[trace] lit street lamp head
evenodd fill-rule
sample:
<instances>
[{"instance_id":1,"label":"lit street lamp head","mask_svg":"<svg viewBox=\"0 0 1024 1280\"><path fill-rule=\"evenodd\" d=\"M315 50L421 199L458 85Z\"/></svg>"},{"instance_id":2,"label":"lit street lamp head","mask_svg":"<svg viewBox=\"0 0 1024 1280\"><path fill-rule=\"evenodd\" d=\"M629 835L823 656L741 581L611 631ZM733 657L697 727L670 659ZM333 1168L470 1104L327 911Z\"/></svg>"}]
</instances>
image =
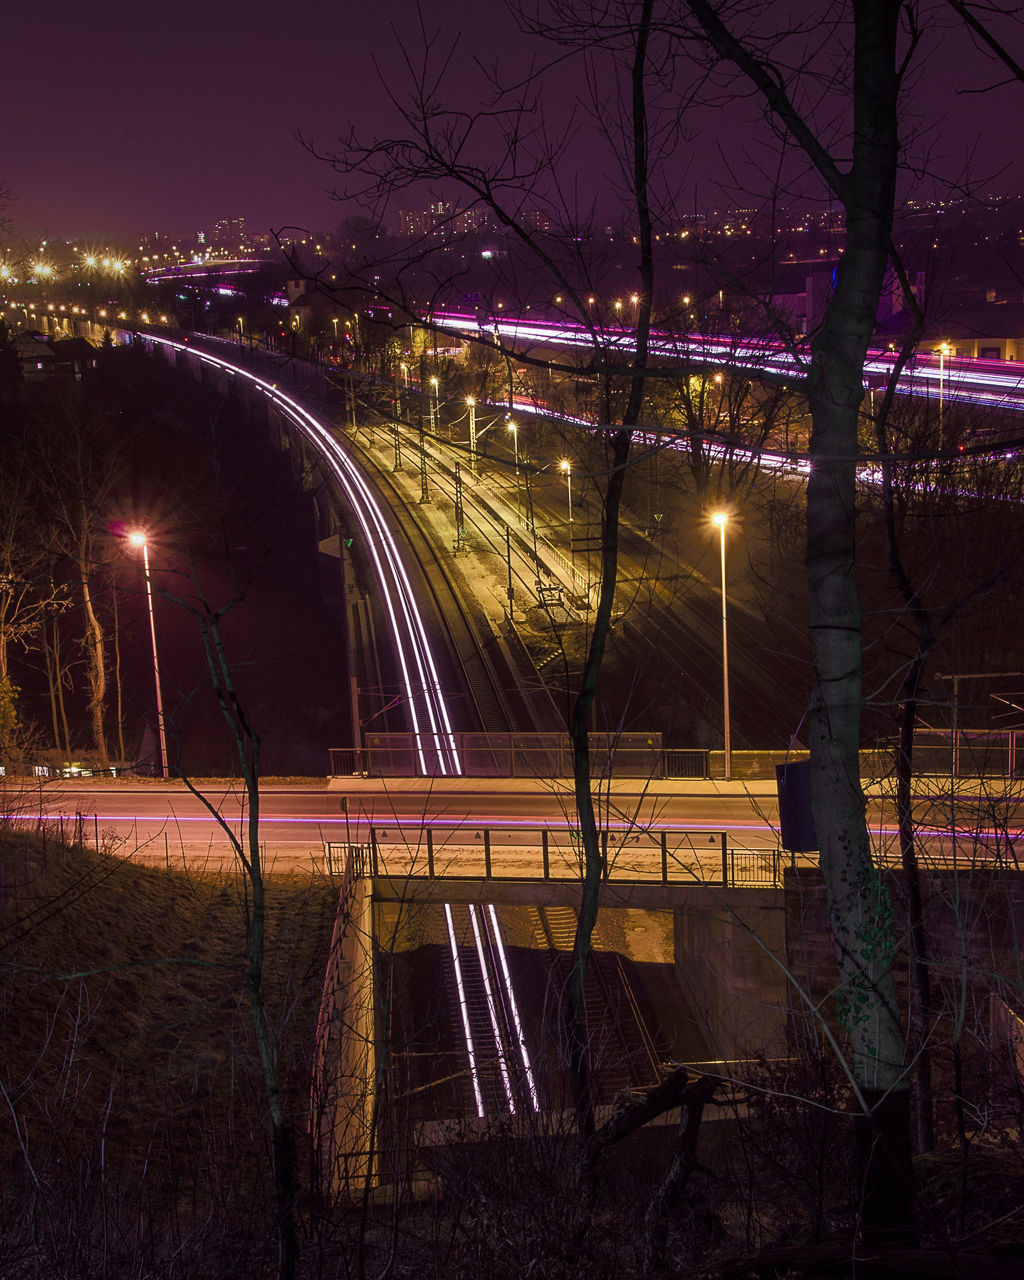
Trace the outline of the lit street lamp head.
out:
<instances>
[{"instance_id":1,"label":"lit street lamp head","mask_svg":"<svg viewBox=\"0 0 1024 1280\"><path fill-rule=\"evenodd\" d=\"M728 521L728 513L724 512L717 512L712 515L712 522L720 528L725 526Z\"/></svg>"},{"instance_id":2,"label":"lit street lamp head","mask_svg":"<svg viewBox=\"0 0 1024 1280\"><path fill-rule=\"evenodd\" d=\"M128 540L134 547L145 547L147 542L146 536L142 533L138 531L133 531L128 536Z\"/></svg>"}]
</instances>

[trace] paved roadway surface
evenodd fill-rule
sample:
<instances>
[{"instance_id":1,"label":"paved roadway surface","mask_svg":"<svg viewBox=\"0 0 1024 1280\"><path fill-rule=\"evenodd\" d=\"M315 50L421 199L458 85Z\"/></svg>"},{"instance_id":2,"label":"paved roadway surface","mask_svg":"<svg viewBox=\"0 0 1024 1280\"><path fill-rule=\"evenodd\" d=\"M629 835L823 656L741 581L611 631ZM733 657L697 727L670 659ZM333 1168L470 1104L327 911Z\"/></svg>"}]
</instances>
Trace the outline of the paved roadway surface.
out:
<instances>
[{"instance_id":1,"label":"paved roadway surface","mask_svg":"<svg viewBox=\"0 0 1024 1280\"><path fill-rule=\"evenodd\" d=\"M265 782L261 792L260 841L273 864L289 869L321 864L326 844L365 843L372 825L381 844L420 850L423 828L430 827L439 850L447 848L453 857L438 858L437 869L461 859L464 874L482 864L482 829L491 830L493 848L531 850L534 865L542 828L552 833L553 848L571 853L572 800L569 782L514 779L425 780L348 777L291 783ZM58 821L84 815L86 841L151 861L226 864L231 860L230 843L210 811L179 782L85 780L48 782L40 786L9 780L1 798L8 814ZM644 845L653 857L665 830L671 850L712 844L711 834L725 832L728 848L745 851L776 850L778 815L775 786L764 780L723 782L626 780L615 780L601 802L602 815L618 844ZM932 794L925 786L917 800L918 819L930 828L933 852L950 850L949 800L937 784ZM233 831L241 830L246 810L241 788L216 780L202 784L204 793ZM891 848L895 840L891 802L875 797L869 800L869 820L877 844ZM965 794L957 802L957 827L961 840L968 830L991 827L985 805ZM1024 813L1016 810L987 835L990 849L1011 854ZM525 874L525 865L503 864L496 851L493 874ZM657 834L636 839L645 828Z\"/></svg>"}]
</instances>

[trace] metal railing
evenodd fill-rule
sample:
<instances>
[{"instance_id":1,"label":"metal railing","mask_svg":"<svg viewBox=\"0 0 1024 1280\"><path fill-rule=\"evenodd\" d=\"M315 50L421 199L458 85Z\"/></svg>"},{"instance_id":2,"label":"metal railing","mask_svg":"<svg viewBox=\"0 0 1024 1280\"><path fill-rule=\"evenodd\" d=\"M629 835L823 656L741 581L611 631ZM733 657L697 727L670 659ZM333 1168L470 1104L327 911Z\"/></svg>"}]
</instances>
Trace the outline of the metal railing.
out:
<instances>
[{"instance_id":1,"label":"metal railing","mask_svg":"<svg viewBox=\"0 0 1024 1280\"><path fill-rule=\"evenodd\" d=\"M430 825L412 832L371 827L366 845L324 844L328 866L346 865L358 868L356 874L399 883L433 880L556 883L578 883L582 878L583 856L579 833L572 829L533 829ZM601 848L606 884L780 888L791 856L778 848L747 849L729 846L726 832L602 831Z\"/></svg>"},{"instance_id":2,"label":"metal railing","mask_svg":"<svg viewBox=\"0 0 1024 1280\"><path fill-rule=\"evenodd\" d=\"M502 778L566 778L572 776L572 747L567 733L468 733L460 732L452 735L464 776ZM349 748L330 750L332 777L358 772L381 777L421 777L423 759L432 759L432 753L419 750L419 739L430 736L410 733L368 733L358 754ZM660 733L593 734L589 734L592 776L596 779L608 776L654 778L662 776L664 757Z\"/></svg>"},{"instance_id":3,"label":"metal railing","mask_svg":"<svg viewBox=\"0 0 1024 1280\"><path fill-rule=\"evenodd\" d=\"M710 754L709 750L691 749L664 749L661 777L672 779L708 779L710 775Z\"/></svg>"}]
</instances>

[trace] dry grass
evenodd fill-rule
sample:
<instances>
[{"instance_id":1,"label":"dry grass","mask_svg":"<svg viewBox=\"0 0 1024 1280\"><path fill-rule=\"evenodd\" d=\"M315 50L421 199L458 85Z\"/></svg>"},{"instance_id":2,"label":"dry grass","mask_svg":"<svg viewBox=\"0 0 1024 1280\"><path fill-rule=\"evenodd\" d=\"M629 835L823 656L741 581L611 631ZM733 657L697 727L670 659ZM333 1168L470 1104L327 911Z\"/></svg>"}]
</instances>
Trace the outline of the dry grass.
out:
<instances>
[{"instance_id":1,"label":"dry grass","mask_svg":"<svg viewBox=\"0 0 1024 1280\"><path fill-rule=\"evenodd\" d=\"M248 897L240 876L157 870L87 848L71 848L9 830L0 839L0 1025L3 1087L0 1155L23 1204L29 1188L58 1188L64 1220L94 1201L98 1178L131 1189L128 1217L137 1223L145 1203L176 1220L179 1234L194 1232L196 1219L237 1198L257 1215L269 1192L265 1097L243 989L247 960ZM274 875L269 879L265 988L281 1050L281 1077L298 1134L305 1132L311 1050L336 895L330 882L309 874ZM38 1240L38 1223L25 1236Z\"/></svg>"}]
</instances>

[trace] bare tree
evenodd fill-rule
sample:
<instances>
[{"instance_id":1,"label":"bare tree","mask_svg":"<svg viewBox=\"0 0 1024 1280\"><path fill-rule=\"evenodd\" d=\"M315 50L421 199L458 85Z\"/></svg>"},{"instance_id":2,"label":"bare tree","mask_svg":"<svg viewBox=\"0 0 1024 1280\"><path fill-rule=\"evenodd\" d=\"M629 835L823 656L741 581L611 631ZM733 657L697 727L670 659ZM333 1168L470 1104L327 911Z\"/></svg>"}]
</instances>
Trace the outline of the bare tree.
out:
<instances>
[{"instance_id":1,"label":"bare tree","mask_svg":"<svg viewBox=\"0 0 1024 1280\"><path fill-rule=\"evenodd\" d=\"M788 9L694 0L670 9L639 2L517 7L522 24L554 45L553 66L581 51L591 72L600 53L620 68L605 96L603 119L611 121L636 258L636 313L628 342L601 328L585 299L589 265L578 250L530 236L517 216L526 192L568 160L562 147L548 145L534 115L540 79L522 81L515 95L502 95L500 81L488 110L470 114L443 105L443 74L451 53L429 37L423 66L410 66L411 98L393 98L406 132L368 145L351 136L330 160L380 216L397 194L421 183L452 186L471 207L484 209L545 283L592 341L581 367L562 357L551 360L483 331L474 340L511 354L526 367L547 364L568 378L590 373L600 385L599 418L606 450L600 593L590 645L570 715L577 809L586 856L574 969L578 981L584 970L602 874L585 733L605 650L618 558L618 520L634 430L642 422L651 382L650 336L655 282L653 173L677 152L682 111L693 102L758 98L783 149L801 156L810 178L844 216L845 247L823 315L813 329L800 381L811 419L805 548L814 666L810 737L814 814L840 972L839 1018L848 1036L862 1184L864 1235L875 1241L910 1241L917 1237L910 1149L910 1073L894 970L897 943L892 904L871 852L860 773L863 690L863 628L857 584L857 468L862 449L859 428L865 363L887 271L908 282L891 237L901 156L901 97L922 36L916 9L886 0L858 0L836 9L814 56L808 53L811 24L794 22ZM425 247L401 260L399 245L382 274L352 263L348 283L385 295L401 323L427 323L446 289L436 274L428 286ZM587 1102L585 1050L576 1033L579 989L573 986L566 1006L581 1135L594 1129ZM924 651L932 647L931 622L917 614ZM495 160L483 161L475 149L483 134ZM661 113L669 100L676 109L671 125ZM906 701L912 702L918 678L911 672ZM912 587L904 602L913 612L917 606Z\"/></svg>"}]
</instances>

